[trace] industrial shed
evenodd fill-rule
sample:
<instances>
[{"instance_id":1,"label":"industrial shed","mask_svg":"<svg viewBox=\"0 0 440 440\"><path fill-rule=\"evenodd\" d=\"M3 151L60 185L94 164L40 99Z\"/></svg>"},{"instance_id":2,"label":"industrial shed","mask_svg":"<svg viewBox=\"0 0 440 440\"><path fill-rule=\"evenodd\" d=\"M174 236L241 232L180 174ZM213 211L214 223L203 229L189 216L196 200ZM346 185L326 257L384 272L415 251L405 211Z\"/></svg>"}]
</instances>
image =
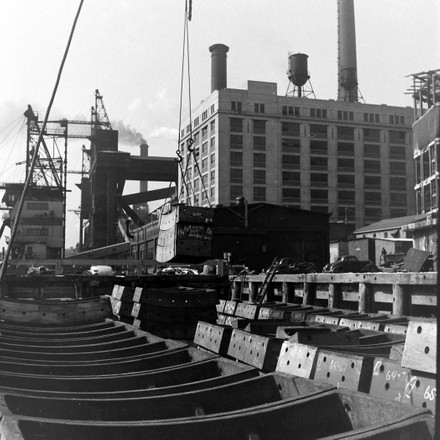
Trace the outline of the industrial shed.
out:
<instances>
[{"instance_id":1,"label":"industrial shed","mask_svg":"<svg viewBox=\"0 0 440 440\"><path fill-rule=\"evenodd\" d=\"M264 203L243 203L233 206L217 206L214 210L214 221L212 245L212 258L224 258L227 253L231 264L243 264L253 270L259 271L269 266L275 257L288 257L297 258L299 262L304 261L313 261L320 270L329 260L329 214Z\"/></svg>"}]
</instances>

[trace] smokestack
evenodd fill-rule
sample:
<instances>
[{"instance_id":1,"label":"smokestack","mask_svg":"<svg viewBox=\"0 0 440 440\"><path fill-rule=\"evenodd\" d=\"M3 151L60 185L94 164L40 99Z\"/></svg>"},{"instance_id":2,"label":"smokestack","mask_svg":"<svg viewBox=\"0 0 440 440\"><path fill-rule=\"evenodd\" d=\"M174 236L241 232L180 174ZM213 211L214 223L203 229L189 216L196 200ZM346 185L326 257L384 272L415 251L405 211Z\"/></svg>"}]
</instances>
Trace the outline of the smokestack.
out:
<instances>
[{"instance_id":1,"label":"smokestack","mask_svg":"<svg viewBox=\"0 0 440 440\"><path fill-rule=\"evenodd\" d=\"M338 100L350 102L358 102L358 91L356 49L355 24L354 7L353 0L338 0Z\"/></svg>"},{"instance_id":2,"label":"smokestack","mask_svg":"<svg viewBox=\"0 0 440 440\"><path fill-rule=\"evenodd\" d=\"M225 89L227 86L227 62L226 64L227 55L226 55L229 50L229 47L223 44L215 44L208 48L211 53L211 92L218 90Z\"/></svg>"}]
</instances>

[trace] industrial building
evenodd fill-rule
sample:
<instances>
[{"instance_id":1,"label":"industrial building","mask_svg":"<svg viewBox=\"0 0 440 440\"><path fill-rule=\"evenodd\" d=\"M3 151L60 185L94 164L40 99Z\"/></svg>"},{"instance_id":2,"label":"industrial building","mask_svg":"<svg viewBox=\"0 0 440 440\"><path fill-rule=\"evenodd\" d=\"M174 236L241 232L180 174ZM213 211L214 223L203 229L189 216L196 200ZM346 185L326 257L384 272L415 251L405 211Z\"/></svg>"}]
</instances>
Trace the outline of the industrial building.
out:
<instances>
[{"instance_id":1,"label":"industrial building","mask_svg":"<svg viewBox=\"0 0 440 440\"><path fill-rule=\"evenodd\" d=\"M28 190L27 197L23 207L17 231L11 252L12 258L21 259L53 259L60 258L63 253L64 238L63 233L63 192L55 188L34 186ZM18 203L23 191L24 183L5 183L0 186L5 192L1 201L10 209L10 216L4 220L0 232L1 237L6 226L10 228L17 215Z\"/></svg>"},{"instance_id":2,"label":"industrial building","mask_svg":"<svg viewBox=\"0 0 440 440\"><path fill-rule=\"evenodd\" d=\"M197 206L232 203L238 197L243 197L250 203L265 202L332 214L329 221L350 223L356 228L384 219L415 214L414 175L411 128L414 118L412 108L361 103L358 95L353 5L350 1L339 2L339 79L337 100L315 99L307 88L308 80L307 55L299 53L290 55L288 61L288 78L293 88L292 94L279 95L277 84L250 80L244 90L227 88L227 46L220 44L211 45L211 93L191 113L193 118L184 123L180 135L180 150L183 160L184 178L179 181L183 187L181 201Z\"/></svg>"}]
</instances>

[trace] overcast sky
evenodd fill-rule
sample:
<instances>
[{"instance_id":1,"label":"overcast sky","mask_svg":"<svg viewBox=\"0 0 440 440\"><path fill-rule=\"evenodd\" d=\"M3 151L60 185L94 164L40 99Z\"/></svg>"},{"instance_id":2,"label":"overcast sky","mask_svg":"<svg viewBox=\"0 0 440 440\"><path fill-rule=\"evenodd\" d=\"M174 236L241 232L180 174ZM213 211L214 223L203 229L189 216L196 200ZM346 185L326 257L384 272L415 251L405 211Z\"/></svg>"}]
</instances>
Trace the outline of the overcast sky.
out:
<instances>
[{"instance_id":1,"label":"overcast sky","mask_svg":"<svg viewBox=\"0 0 440 440\"><path fill-rule=\"evenodd\" d=\"M85 0L52 112L52 118L89 119L95 89L100 89L110 119L143 136L150 146L150 155L174 156L177 146L177 129L179 122L179 97L185 0ZM190 24L190 50L192 103L197 104L210 93L210 44L221 43L228 45L228 88L245 88L247 80L277 82L279 95L284 95L289 83L286 75L288 52L309 54L308 65L315 94L318 99L335 99L337 94L337 0L193 0L193 15ZM14 165L24 158L25 148L23 112L29 103L42 117L46 110L79 1L69 0L2 0L0 4L0 89L0 151L2 158L0 165L0 182L24 180L24 168ZM439 0L355 0L357 54L359 87L366 103L411 106L413 101L405 93L411 84L409 74L440 68ZM70 175L69 180L68 210L79 207L79 191L74 184L79 181L79 175ZM81 142L69 141L69 169L80 169ZM73 213L69 213L69 232L66 238L68 247L78 241L78 220ZM137 141L120 139L120 150L138 154Z\"/></svg>"}]
</instances>

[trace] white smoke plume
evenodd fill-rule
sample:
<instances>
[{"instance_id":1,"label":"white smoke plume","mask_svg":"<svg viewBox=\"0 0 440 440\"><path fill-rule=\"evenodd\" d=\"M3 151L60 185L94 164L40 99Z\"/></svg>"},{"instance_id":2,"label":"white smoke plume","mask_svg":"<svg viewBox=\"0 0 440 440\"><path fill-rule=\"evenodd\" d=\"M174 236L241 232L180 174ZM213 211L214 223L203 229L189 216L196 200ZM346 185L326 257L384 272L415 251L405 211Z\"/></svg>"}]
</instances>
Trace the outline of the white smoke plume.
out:
<instances>
[{"instance_id":1,"label":"white smoke plume","mask_svg":"<svg viewBox=\"0 0 440 440\"><path fill-rule=\"evenodd\" d=\"M138 132L133 128L129 125L124 124L122 121L112 122L112 128L119 131L119 143L131 146L139 146L139 145L147 142L141 133Z\"/></svg>"}]
</instances>

